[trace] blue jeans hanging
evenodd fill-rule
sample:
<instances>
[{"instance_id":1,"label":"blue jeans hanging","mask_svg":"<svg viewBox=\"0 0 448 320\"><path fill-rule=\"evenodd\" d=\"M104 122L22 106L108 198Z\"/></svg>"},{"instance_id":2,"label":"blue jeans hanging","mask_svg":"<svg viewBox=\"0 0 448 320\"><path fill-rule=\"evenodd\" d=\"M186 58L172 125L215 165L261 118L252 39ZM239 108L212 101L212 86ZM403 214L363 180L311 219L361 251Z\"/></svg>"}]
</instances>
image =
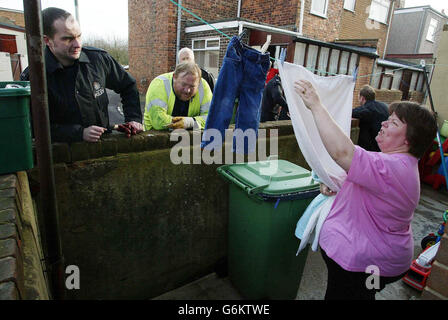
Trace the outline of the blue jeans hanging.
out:
<instances>
[{"instance_id":1,"label":"blue jeans hanging","mask_svg":"<svg viewBox=\"0 0 448 320\"><path fill-rule=\"evenodd\" d=\"M213 96L205 127L201 145L202 148L213 149L216 147L221 147L222 141L225 137L225 131L228 127L232 117L236 97L239 101L235 119L235 127L233 148L236 153L249 153L254 151L255 145L248 145L244 142L244 147L235 142L242 141L245 132L249 129L254 130L256 137L258 134L258 128L260 116L260 108L263 90L267 74L270 64L269 57L269 53L263 54L241 42L239 38L234 36L229 43L225 57L214 89ZM222 140L218 142L214 141L216 137L211 129L215 129L220 132ZM212 146L206 147L212 142Z\"/></svg>"}]
</instances>

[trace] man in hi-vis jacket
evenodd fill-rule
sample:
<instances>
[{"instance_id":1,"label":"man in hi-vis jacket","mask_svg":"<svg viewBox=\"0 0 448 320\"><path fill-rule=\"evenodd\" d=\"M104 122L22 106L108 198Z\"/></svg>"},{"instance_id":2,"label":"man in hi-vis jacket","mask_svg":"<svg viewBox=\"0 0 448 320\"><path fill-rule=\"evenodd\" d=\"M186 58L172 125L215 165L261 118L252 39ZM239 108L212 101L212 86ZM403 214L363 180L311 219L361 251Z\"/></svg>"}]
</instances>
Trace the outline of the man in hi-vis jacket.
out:
<instances>
[{"instance_id":1,"label":"man in hi-vis jacket","mask_svg":"<svg viewBox=\"0 0 448 320\"><path fill-rule=\"evenodd\" d=\"M145 130L179 129L204 129L212 97L212 93L209 86L205 80L201 78L201 71L197 64L191 62L187 62L177 65L175 71L157 76L151 83L147 91L146 98L146 104L144 116L144 126Z\"/></svg>"}]
</instances>

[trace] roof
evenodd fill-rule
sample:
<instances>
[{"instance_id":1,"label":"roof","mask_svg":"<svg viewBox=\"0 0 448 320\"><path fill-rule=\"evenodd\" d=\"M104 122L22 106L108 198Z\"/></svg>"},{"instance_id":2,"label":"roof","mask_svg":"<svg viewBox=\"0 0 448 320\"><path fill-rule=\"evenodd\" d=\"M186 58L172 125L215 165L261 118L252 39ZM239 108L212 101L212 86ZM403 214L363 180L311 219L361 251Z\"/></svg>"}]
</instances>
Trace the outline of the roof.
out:
<instances>
[{"instance_id":1,"label":"roof","mask_svg":"<svg viewBox=\"0 0 448 320\"><path fill-rule=\"evenodd\" d=\"M23 14L25 12L21 10L12 9L8 8L0 7L0 11L6 11L10 12L19 13Z\"/></svg>"},{"instance_id":2,"label":"roof","mask_svg":"<svg viewBox=\"0 0 448 320\"><path fill-rule=\"evenodd\" d=\"M434 9L429 5L424 5L426 6L420 6L404 8L394 9L394 14L412 13L412 12L429 10L436 14L440 15L441 16L446 19L448 19L448 16L443 13L438 11Z\"/></svg>"},{"instance_id":3,"label":"roof","mask_svg":"<svg viewBox=\"0 0 448 320\"><path fill-rule=\"evenodd\" d=\"M388 60L378 59L377 62L378 65L380 65L392 68L401 69L406 69L416 71L423 71L423 70L420 66L404 64L405 63L400 63Z\"/></svg>"},{"instance_id":4,"label":"roof","mask_svg":"<svg viewBox=\"0 0 448 320\"><path fill-rule=\"evenodd\" d=\"M307 38L303 37L298 37L293 41L299 42L303 42L312 44L331 48L355 53L360 55L372 57L370 58L377 58L380 56L377 54L377 50L376 48L368 47L362 47L351 45L335 43L326 42L314 39Z\"/></svg>"},{"instance_id":5,"label":"roof","mask_svg":"<svg viewBox=\"0 0 448 320\"><path fill-rule=\"evenodd\" d=\"M0 28L12 29L13 30L19 31L25 33L25 28L12 24L3 22L0 22Z\"/></svg>"}]
</instances>

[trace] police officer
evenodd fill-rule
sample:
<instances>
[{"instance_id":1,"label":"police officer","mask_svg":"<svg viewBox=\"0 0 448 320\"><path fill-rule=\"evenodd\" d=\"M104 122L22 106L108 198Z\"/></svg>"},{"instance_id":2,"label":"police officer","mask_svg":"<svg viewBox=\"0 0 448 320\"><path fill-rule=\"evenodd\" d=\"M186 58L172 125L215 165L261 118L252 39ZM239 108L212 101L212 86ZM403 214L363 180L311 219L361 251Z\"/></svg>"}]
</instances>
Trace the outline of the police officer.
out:
<instances>
[{"instance_id":1,"label":"police officer","mask_svg":"<svg viewBox=\"0 0 448 320\"><path fill-rule=\"evenodd\" d=\"M277 73L268 83L265 88L263 92L263 96L261 106L261 117L260 122L272 121L283 120L290 120L288 107L285 97L284 99L283 87L282 89L281 79Z\"/></svg>"},{"instance_id":2,"label":"police officer","mask_svg":"<svg viewBox=\"0 0 448 320\"><path fill-rule=\"evenodd\" d=\"M81 32L79 24L70 13L58 8L51 7L42 11L44 39L46 46L45 53L48 93L49 111L52 140L56 142L74 142L78 141L97 142L104 132L108 130L109 125L107 88L111 89L120 94L127 128L135 134L143 130L139 96L135 79L131 76L104 50L90 47L82 47ZM29 81L29 69L27 68L21 75L22 80Z\"/></svg>"},{"instance_id":3,"label":"police officer","mask_svg":"<svg viewBox=\"0 0 448 320\"><path fill-rule=\"evenodd\" d=\"M381 128L382 122L387 120L389 116L388 106L384 103L375 100L376 96L375 89L368 85L366 85L360 90L358 98L360 106L352 110L352 117L361 120L359 125L360 129L358 144L360 146L366 150L379 152L380 149L376 140L376 137Z\"/></svg>"}]
</instances>

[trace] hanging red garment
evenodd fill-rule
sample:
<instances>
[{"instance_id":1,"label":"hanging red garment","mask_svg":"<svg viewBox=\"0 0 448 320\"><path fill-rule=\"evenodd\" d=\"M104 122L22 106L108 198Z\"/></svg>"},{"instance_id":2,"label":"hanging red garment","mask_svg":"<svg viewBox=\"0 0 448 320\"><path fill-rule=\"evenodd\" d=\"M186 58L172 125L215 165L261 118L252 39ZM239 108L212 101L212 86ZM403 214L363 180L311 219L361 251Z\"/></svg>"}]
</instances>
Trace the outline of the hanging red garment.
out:
<instances>
[{"instance_id":1,"label":"hanging red garment","mask_svg":"<svg viewBox=\"0 0 448 320\"><path fill-rule=\"evenodd\" d=\"M265 84L266 86L268 82L277 74L279 74L279 70L275 68L270 68L268 72Z\"/></svg>"}]
</instances>

